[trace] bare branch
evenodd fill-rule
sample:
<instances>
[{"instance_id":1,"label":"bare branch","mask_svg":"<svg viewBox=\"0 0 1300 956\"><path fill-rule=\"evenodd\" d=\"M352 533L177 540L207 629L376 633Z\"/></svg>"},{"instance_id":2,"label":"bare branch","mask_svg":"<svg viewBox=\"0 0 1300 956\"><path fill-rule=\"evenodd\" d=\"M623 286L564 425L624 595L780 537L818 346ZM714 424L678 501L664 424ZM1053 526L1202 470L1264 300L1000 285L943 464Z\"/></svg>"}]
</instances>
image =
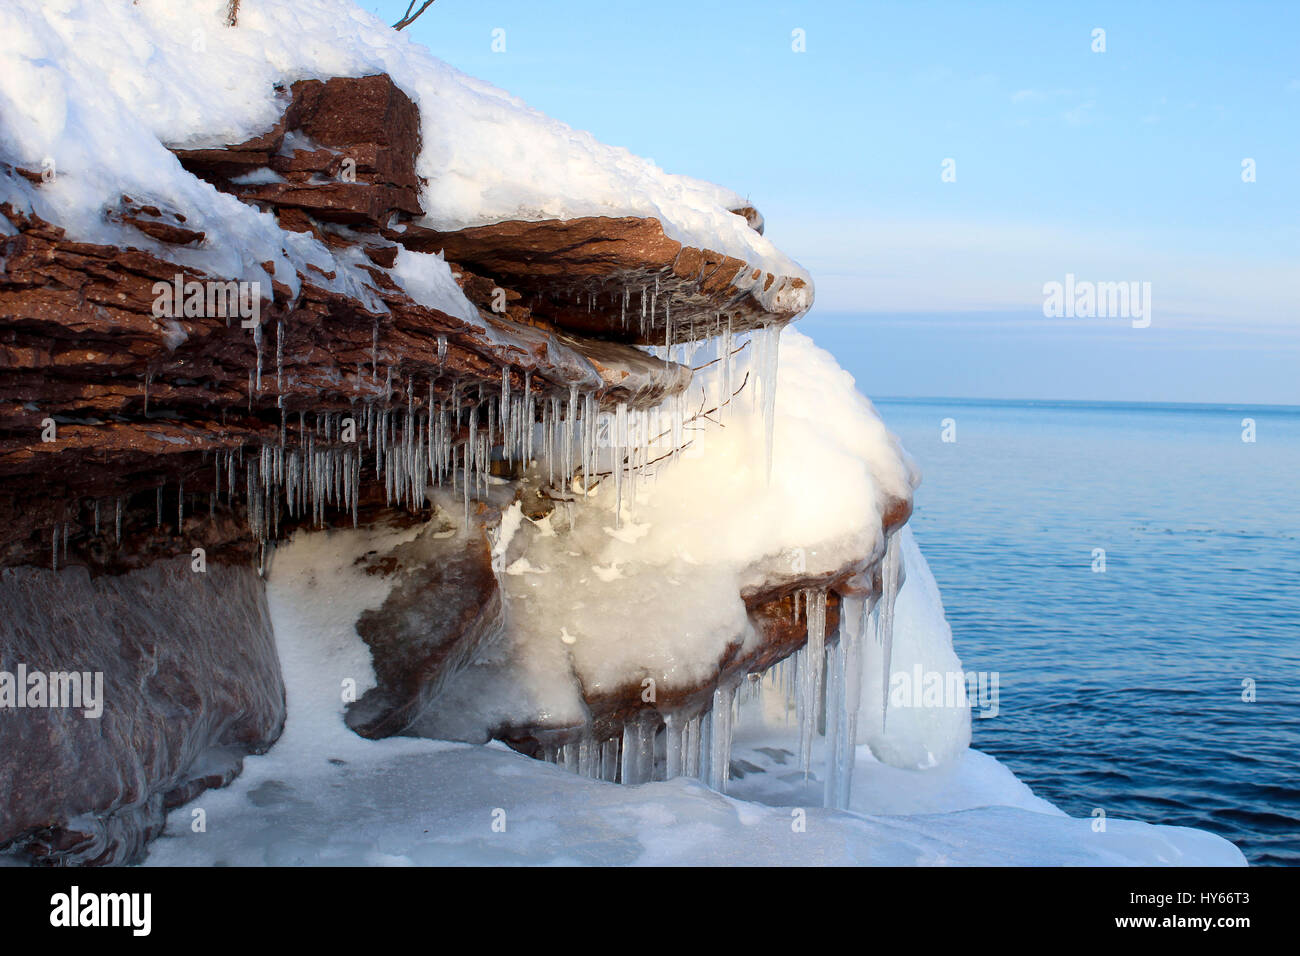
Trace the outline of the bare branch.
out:
<instances>
[{"instance_id":1,"label":"bare branch","mask_svg":"<svg viewBox=\"0 0 1300 956\"><path fill-rule=\"evenodd\" d=\"M722 359L716 358L700 366L692 367L692 371L699 371L716 364ZM730 353L733 356L740 353L749 343L749 339Z\"/></svg>"},{"instance_id":2,"label":"bare branch","mask_svg":"<svg viewBox=\"0 0 1300 956\"><path fill-rule=\"evenodd\" d=\"M712 417L712 415L730 404L732 399L742 391L748 381L749 373L745 374L744 380L726 401L707 410L703 409L703 400L700 410L682 422L684 427L693 422L703 419L719 427L725 427L725 424ZM670 451L646 463L647 466L672 456L676 451L680 451L691 445L695 439L690 439L685 442L674 451ZM612 475L613 471L595 472L596 481L589 487L594 488L605 478ZM655 441L671 433L666 431L650 441ZM623 456L622 461L627 463L627 457Z\"/></svg>"},{"instance_id":3,"label":"bare branch","mask_svg":"<svg viewBox=\"0 0 1300 956\"><path fill-rule=\"evenodd\" d=\"M413 14L412 11L419 0L411 0L406 11L396 24L392 25L394 30L401 30L412 23L419 18L435 0L425 0L419 8Z\"/></svg>"},{"instance_id":4,"label":"bare branch","mask_svg":"<svg viewBox=\"0 0 1300 956\"><path fill-rule=\"evenodd\" d=\"M229 0L227 11L226 22L227 26L233 27L237 25L237 20L240 4L240 0Z\"/></svg>"}]
</instances>

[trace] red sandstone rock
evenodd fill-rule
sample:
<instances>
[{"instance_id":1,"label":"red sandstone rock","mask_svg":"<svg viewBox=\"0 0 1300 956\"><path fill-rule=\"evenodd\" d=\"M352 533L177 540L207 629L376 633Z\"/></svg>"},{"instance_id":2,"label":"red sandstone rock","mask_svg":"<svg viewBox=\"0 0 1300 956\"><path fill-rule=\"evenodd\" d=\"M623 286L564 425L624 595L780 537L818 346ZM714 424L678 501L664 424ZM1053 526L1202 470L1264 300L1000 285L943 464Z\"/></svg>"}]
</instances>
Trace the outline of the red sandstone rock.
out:
<instances>
[{"instance_id":1,"label":"red sandstone rock","mask_svg":"<svg viewBox=\"0 0 1300 956\"><path fill-rule=\"evenodd\" d=\"M163 827L164 809L235 776L245 754L263 752L278 738L285 718L284 691L261 580L250 567L210 566L205 573L193 573L188 560L175 560L123 575L91 577L82 568L58 573L30 568L0 570L0 605L5 637L0 643L0 672L73 671L100 676L100 716L86 717L86 708L7 709L0 718L0 841L46 864L134 862Z\"/></svg>"},{"instance_id":2,"label":"red sandstone rock","mask_svg":"<svg viewBox=\"0 0 1300 956\"><path fill-rule=\"evenodd\" d=\"M393 578L395 584L383 604L362 614L356 630L370 648L378 685L348 707L346 723L362 736L377 738L403 733L454 676L499 635L504 622L502 599L492 567L490 548L480 529L471 536L438 537L439 528L431 524L419 537L383 555L372 555L365 571Z\"/></svg>"},{"instance_id":3,"label":"red sandstone rock","mask_svg":"<svg viewBox=\"0 0 1300 956\"><path fill-rule=\"evenodd\" d=\"M712 336L730 318L734 332L795 318L796 312L769 312L750 290L746 277L763 278L764 289L779 285L797 289L806 285L801 278L765 275L740 260L713 252L686 247L667 237L655 219L590 217L572 220L531 222L511 221L443 233L418 226L386 230L384 235L418 251L443 251L448 258L475 269L522 293L532 313L554 325L586 335L644 344L664 345L670 315L674 342ZM641 332L642 295L654 312L645 332Z\"/></svg>"}]
</instances>

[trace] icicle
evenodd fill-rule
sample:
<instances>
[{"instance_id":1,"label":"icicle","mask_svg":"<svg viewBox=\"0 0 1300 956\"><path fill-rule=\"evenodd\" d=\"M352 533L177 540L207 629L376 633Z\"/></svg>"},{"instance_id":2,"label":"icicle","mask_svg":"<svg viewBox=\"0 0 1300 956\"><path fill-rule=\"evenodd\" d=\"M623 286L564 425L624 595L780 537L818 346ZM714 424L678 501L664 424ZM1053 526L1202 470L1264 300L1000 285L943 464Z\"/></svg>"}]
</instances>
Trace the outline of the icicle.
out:
<instances>
[{"instance_id":1,"label":"icicle","mask_svg":"<svg viewBox=\"0 0 1300 956\"><path fill-rule=\"evenodd\" d=\"M624 448L627 442L628 420L628 408L626 402L620 402L617 406L612 426L611 447L613 457L612 461L615 483L615 528L621 528L622 501L623 494Z\"/></svg>"},{"instance_id":2,"label":"icicle","mask_svg":"<svg viewBox=\"0 0 1300 956\"><path fill-rule=\"evenodd\" d=\"M765 475L770 483L774 448L775 407L779 366L779 345L783 324L774 324L766 327L762 334L763 339L762 360L759 376L762 392L765 444Z\"/></svg>"},{"instance_id":3,"label":"icicle","mask_svg":"<svg viewBox=\"0 0 1300 956\"><path fill-rule=\"evenodd\" d=\"M728 314L725 332L719 337L719 352L718 356L723 366L722 383L722 393L719 397L719 405L724 409L724 418L729 418L731 414L731 405L733 389L733 374L734 364L733 360L734 344L731 318Z\"/></svg>"},{"instance_id":4,"label":"icicle","mask_svg":"<svg viewBox=\"0 0 1300 956\"><path fill-rule=\"evenodd\" d=\"M897 533L889 536L881 568L882 591L876 610L876 642L882 649L882 705L882 728L887 714L893 635L894 613L897 596L902 584L902 564Z\"/></svg>"},{"instance_id":5,"label":"icicle","mask_svg":"<svg viewBox=\"0 0 1300 956\"><path fill-rule=\"evenodd\" d=\"M583 490L584 496L588 493L597 465L596 459L598 430L598 413L594 394L586 393L583 397L582 436L583 472Z\"/></svg>"},{"instance_id":6,"label":"icicle","mask_svg":"<svg viewBox=\"0 0 1300 956\"><path fill-rule=\"evenodd\" d=\"M263 356L263 337L261 323L255 325L253 331L256 350L256 377L255 382L257 391L260 392L262 388Z\"/></svg>"},{"instance_id":7,"label":"icicle","mask_svg":"<svg viewBox=\"0 0 1300 956\"><path fill-rule=\"evenodd\" d=\"M823 807L835 807L839 792L841 775L846 771L845 763L843 731L844 665L844 641L842 635L835 645L826 648L824 656L826 669L825 690L821 706L824 715L825 763L823 794Z\"/></svg>"},{"instance_id":8,"label":"icicle","mask_svg":"<svg viewBox=\"0 0 1300 956\"><path fill-rule=\"evenodd\" d=\"M576 385L570 386L567 416L565 420L565 441L563 467L564 478L566 482L571 482L575 472L573 461L573 447L575 435L578 395L578 389Z\"/></svg>"},{"instance_id":9,"label":"icicle","mask_svg":"<svg viewBox=\"0 0 1300 956\"><path fill-rule=\"evenodd\" d=\"M604 742L601 746L601 779L611 783L617 781L619 769L620 747L619 738L615 737Z\"/></svg>"},{"instance_id":10,"label":"icicle","mask_svg":"<svg viewBox=\"0 0 1300 956\"><path fill-rule=\"evenodd\" d=\"M826 590L822 589L805 591L807 641L799 657L800 709L799 713L800 729L800 764L806 776L810 772L813 738L817 727L819 706L823 689L825 653Z\"/></svg>"},{"instance_id":11,"label":"icicle","mask_svg":"<svg viewBox=\"0 0 1300 956\"><path fill-rule=\"evenodd\" d=\"M698 768L696 776L707 785L712 779L711 765L713 753L712 739L713 719L713 713L711 709L702 715L699 721Z\"/></svg>"},{"instance_id":12,"label":"icicle","mask_svg":"<svg viewBox=\"0 0 1300 956\"><path fill-rule=\"evenodd\" d=\"M589 736L585 736L578 744L578 774L584 777L594 779L599 776L599 748L593 739Z\"/></svg>"},{"instance_id":13,"label":"icicle","mask_svg":"<svg viewBox=\"0 0 1300 956\"><path fill-rule=\"evenodd\" d=\"M629 786L640 783L649 783L654 776L654 735L656 720L653 711L644 711L623 724L623 767L621 767L621 780Z\"/></svg>"},{"instance_id":14,"label":"icicle","mask_svg":"<svg viewBox=\"0 0 1300 956\"><path fill-rule=\"evenodd\" d=\"M115 544L120 545L122 533L122 497L116 498L115 525Z\"/></svg>"},{"instance_id":15,"label":"icicle","mask_svg":"<svg viewBox=\"0 0 1300 956\"><path fill-rule=\"evenodd\" d=\"M867 616L866 602L860 597L845 597L841 599L840 642L843 652L842 725L838 728L841 744L839 759L838 787L832 807L847 809L850 803L856 750L858 714L861 700L862 643L866 634Z\"/></svg>"},{"instance_id":16,"label":"icicle","mask_svg":"<svg viewBox=\"0 0 1300 956\"><path fill-rule=\"evenodd\" d=\"M716 688L713 697L713 707L711 713L709 772L708 785L719 792L726 792L729 777L733 730L733 706L736 684L730 684Z\"/></svg>"},{"instance_id":17,"label":"icicle","mask_svg":"<svg viewBox=\"0 0 1300 956\"><path fill-rule=\"evenodd\" d=\"M524 375L524 390L522 402L522 443L520 456L526 465L531 464L533 457L533 442L535 427L535 412L534 399L531 393L531 371L526 371Z\"/></svg>"},{"instance_id":18,"label":"icicle","mask_svg":"<svg viewBox=\"0 0 1300 956\"><path fill-rule=\"evenodd\" d=\"M499 407L501 415L501 426L503 438L503 451L508 462L511 461L511 453L510 442L512 419L511 387L509 374L510 370L509 366L503 366L502 371L501 393Z\"/></svg>"},{"instance_id":19,"label":"icicle","mask_svg":"<svg viewBox=\"0 0 1300 956\"><path fill-rule=\"evenodd\" d=\"M659 293L659 280L656 276L653 291L651 295L649 321L647 332L653 329L654 321L657 309L657 297Z\"/></svg>"},{"instance_id":20,"label":"icicle","mask_svg":"<svg viewBox=\"0 0 1300 956\"><path fill-rule=\"evenodd\" d=\"M448 348L448 342L446 334L441 334L437 336L437 359L440 367L445 365Z\"/></svg>"},{"instance_id":21,"label":"icicle","mask_svg":"<svg viewBox=\"0 0 1300 956\"><path fill-rule=\"evenodd\" d=\"M94 503L94 509L93 513L94 523L94 535L98 537L100 530L100 502L97 498Z\"/></svg>"},{"instance_id":22,"label":"icicle","mask_svg":"<svg viewBox=\"0 0 1300 956\"><path fill-rule=\"evenodd\" d=\"M672 412L671 437L674 461L678 460L681 451L685 443L685 392L675 395Z\"/></svg>"},{"instance_id":23,"label":"icicle","mask_svg":"<svg viewBox=\"0 0 1300 956\"><path fill-rule=\"evenodd\" d=\"M683 776L698 778L700 774L701 756L701 717L697 715L688 720L684 732L684 747Z\"/></svg>"},{"instance_id":24,"label":"icicle","mask_svg":"<svg viewBox=\"0 0 1300 956\"><path fill-rule=\"evenodd\" d=\"M666 756L665 779L673 779L683 775L684 771L685 743L684 729L679 715L675 713L668 713L665 718L665 734Z\"/></svg>"},{"instance_id":25,"label":"icicle","mask_svg":"<svg viewBox=\"0 0 1300 956\"><path fill-rule=\"evenodd\" d=\"M469 529L469 508L470 484L473 479L476 454L479 406L475 405L470 408L467 440L465 444L465 459L463 477L464 491L465 529Z\"/></svg>"}]
</instances>

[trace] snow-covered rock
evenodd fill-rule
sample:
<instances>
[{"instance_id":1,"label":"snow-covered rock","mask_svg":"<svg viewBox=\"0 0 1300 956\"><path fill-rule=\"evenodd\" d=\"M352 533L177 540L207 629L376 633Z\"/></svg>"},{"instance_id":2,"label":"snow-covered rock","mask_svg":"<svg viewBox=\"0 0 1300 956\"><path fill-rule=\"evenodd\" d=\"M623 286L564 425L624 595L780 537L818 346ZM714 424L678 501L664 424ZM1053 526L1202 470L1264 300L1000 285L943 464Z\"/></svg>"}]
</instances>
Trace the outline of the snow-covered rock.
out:
<instances>
[{"instance_id":1,"label":"snow-covered rock","mask_svg":"<svg viewBox=\"0 0 1300 956\"><path fill-rule=\"evenodd\" d=\"M224 610L172 580L160 597L185 635L141 686L169 689L194 672L198 701L175 726L160 727L156 707L115 714L169 756L138 773L131 747L105 753L44 714L24 713L20 739L32 744L5 799L21 812L0 833L16 849L41 851L90 815L134 821L58 847L66 863L137 857L162 808L228 776L204 756L227 745L260 750L276 736L279 676L263 654L245 669L252 727L230 717L225 680L192 645L210 617L235 614L234 646L267 643L251 615L265 580L288 706L283 736L228 789L203 796L209 826L195 833L182 806L150 858L158 863L1239 862L1231 846L1204 834L1112 821L1102 838L1033 797L996 763L971 752L966 701L892 700L897 674L961 672L935 584L906 528L918 472L849 375L789 323L812 305L812 278L764 236L762 216L740 196L609 147L448 66L347 0L258 0L227 24L227 0L10 0L0 21L0 306L10 334L0 346L0 563L78 586L83 617L107 614L122 586L194 556L253 592ZM22 652L49 669L58 657L57 631L26 603ZM48 762L45 802L28 800L26 773L60 747L97 756L83 781L72 758ZM92 658L112 651L104 633L92 632Z\"/></svg>"}]
</instances>

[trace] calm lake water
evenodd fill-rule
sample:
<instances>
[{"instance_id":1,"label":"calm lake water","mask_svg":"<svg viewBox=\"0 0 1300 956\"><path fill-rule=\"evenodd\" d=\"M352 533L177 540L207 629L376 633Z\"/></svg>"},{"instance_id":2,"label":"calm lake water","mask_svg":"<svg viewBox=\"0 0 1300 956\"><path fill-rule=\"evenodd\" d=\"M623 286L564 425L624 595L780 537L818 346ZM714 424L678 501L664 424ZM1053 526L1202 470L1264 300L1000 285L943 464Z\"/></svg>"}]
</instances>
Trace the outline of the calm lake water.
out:
<instances>
[{"instance_id":1,"label":"calm lake water","mask_svg":"<svg viewBox=\"0 0 1300 956\"><path fill-rule=\"evenodd\" d=\"M1108 816L1208 829L1233 841L1253 864L1300 865L1300 418L1297 408L909 400L876 400L877 409L924 470L911 525L940 586L964 668L1000 672L1000 713L973 721L973 745L1000 758L1033 789L1076 817L1102 808ZM1255 421L1255 442L1243 442L1243 418ZM943 442L943 419L953 420L956 441ZM1104 549L1104 572L1095 550Z\"/></svg>"}]
</instances>

